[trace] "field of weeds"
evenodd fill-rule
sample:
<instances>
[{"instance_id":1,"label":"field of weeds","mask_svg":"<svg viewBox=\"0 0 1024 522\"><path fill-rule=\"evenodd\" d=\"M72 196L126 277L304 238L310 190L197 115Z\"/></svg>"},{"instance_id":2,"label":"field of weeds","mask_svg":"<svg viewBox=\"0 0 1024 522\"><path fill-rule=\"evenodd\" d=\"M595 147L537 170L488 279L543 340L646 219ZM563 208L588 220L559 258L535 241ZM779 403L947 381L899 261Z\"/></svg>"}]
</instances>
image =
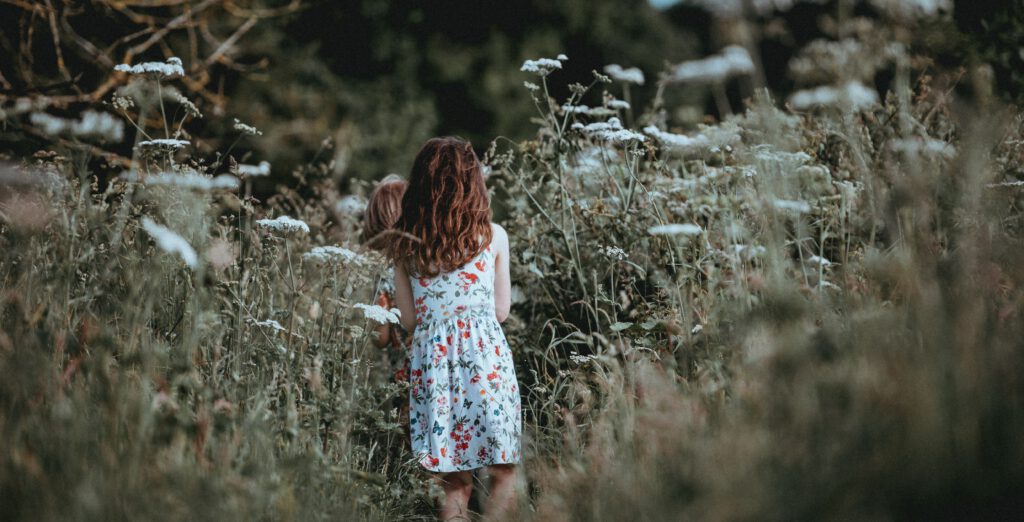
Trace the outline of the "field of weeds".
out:
<instances>
[{"instance_id":1,"label":"field of weeds","mask_svg":"<svg viewBox=\"0 0 1024 522\"><path fill-rule=\"evenodd\" d=\"M526 61L521 80L535 106L536 137L479 144L496 212L512 243L513 312L505 325L523 395L525 449L519 517L530 520L776 520L1005 519L1018 512L1024 493L1024 243L1022 237L1024 114L995 100L983 66L941 75L900 41L901 31L854 18L845 38L818 40L789 65L808 85L781 100L762 89L750 89L742 107L733 107L723 85L756 73L756 62L741 46L646 77L659 87L650 104L634 104L629 90L646 81L641 71L613 65L578 79L560 71L571 55ZM12 97L0 105L0 125L49 137L51 145L28 157L7 156L0 170L0 520L430 520L439 490L410 455L400 412L408 390L391 380L392 353L373 347L374 290L387 262L358 241L365 183L346 194L306 173L329 168L330 150L299 170L269 198L253 198L253 186L272 172L271 164L237 162L230 148L203 155L189 130L200 119L224 119L234 148L262 131L227 115L206 115L181 92L188 72L175 58L109 70L121 84L98 108L68 115L45 96ZM698 88L715 91L722 119L689 126L674 125L666 91ZM135 144L128 165L103 164L99 144L127 140ZM570 85L568 99L552 97L554 83Z\"/></svg>"}]
</instances>

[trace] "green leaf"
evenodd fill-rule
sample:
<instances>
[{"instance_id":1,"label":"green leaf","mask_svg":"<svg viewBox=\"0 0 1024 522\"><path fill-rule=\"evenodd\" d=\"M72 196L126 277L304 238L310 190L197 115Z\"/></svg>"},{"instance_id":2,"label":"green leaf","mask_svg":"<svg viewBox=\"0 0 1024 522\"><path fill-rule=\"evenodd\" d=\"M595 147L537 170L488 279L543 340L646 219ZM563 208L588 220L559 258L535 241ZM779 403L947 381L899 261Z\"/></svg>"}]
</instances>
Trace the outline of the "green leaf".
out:
<instances>
[{"instance_id":1,"label":"green leaf","mask_svg":"<svg viewBox=\"0 0 1024 522\"><path fill-rule=\"evenodd\" d=\"M635 323L629 322L617 322L610 325L610 330L618 332L624 330L632 326Z\"/></svg>"}]
</instances>

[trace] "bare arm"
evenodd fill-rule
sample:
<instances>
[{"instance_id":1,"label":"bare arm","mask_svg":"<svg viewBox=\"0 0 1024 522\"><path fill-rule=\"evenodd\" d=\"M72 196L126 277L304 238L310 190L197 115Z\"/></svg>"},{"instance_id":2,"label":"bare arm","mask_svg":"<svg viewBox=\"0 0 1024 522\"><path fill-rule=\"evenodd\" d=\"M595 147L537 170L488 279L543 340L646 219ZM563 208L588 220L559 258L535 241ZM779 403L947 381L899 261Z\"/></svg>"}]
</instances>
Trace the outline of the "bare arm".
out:
<instances>
[{"instance_id":1,"label":"bare arm","mask_svg":"<svg viewBox=\"0 0 1024 522\"><path fill-rule=\"evenodd\" d=\"M511 286L509 261L510 257L510 249L509 240L506 232L500 225L492 224L493 234L493 240L492 244L495 251L495 271L494 292L496 316L499 322L504 322L509 315L511 304Z\"/></svg>"},{"instance_id":2,"label":"bare arm","mask_svg":"<svg viewBox=\"0 0 1024 522\"><path fill-rule=\"evenodd\" d=\"M396 289L395 301L400 312L400 321L401 325L407 332L412 333L416 325L416 318L411 285L408 275L405 268L401 262L396 262L395 267L395 291Z\"/></svg>"}]
</instances>

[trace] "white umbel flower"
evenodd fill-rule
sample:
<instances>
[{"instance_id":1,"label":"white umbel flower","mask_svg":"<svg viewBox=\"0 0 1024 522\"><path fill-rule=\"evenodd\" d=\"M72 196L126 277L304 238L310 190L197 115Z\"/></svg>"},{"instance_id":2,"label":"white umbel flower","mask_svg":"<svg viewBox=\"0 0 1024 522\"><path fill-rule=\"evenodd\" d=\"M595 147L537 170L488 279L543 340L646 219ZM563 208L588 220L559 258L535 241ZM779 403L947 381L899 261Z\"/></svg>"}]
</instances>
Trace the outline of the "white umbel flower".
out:
<instances>
[{"instance_id":1,"label":"white umbel flower","mask_svg":"<svg viewBox=\"0 0 1024 522\"><path fill-rule=\"evenodd\" d=\"M798 91L789 98L789 103L795 110L805 110L817 107L848 107L854 110L866 109L879 104L879 98L877 92L859 82L853 81L842 87L823 86L812 89Z\"/></svg>"},{"instance_id":2,"label":"white umbel flower","mask_svg":"<svg viewBox=\"0 0 1024 522\"><path fill-rule=\"evenodd\" d=\"M238 166L238 172L240 176L255 177L268 176L271 172L271 164L266 161L261 161L258 165L240 164Z\"/></svg>"},{"instance_id":3,"label":"white umbel flower","mask_svg":"<svg viewBox=\"0 0 1024 522\"><path fill-rule=\"evenodd\" d=\"M772 202L772 204L776 209L798 213L809 213L812 209L811 205L808 202L796 200L789 200L777 199Z\"/></svg>"},{"instance_id":4,"label":"white umbel flower","mask_svg":"<svg viewBox=\"0 0 1024 522\"><path fill-rule=\"evenodd\" d=\"M115 66L114 71L123 72L134 75L143 75L162 80L169 80L183 77L185 73L180 59L176 57L169 57L165 63L157 62L148 62L142 63L132 66L126 64L122 64Z\"/></svg>"},{"instance_id":5,"label":"white umbel flower","mask_svg":"<svg viewBox=\"0 0 1024 522\"><path fill-rule=\"evenodd\" d=\"M562 68L562 64L558 59L542 58L535 60L525 60L520 71L535 74L542 77L548 75L553 71Z\"/></svg>"},{"instance_id":6,"label":"white umbel flower","mask_svg":"<svg viewBox=\"0 0 1024 522\"><path fill-rule=\"evenodd\" d=\"M360 304L353 305L357 308L362 309L365 317L375 322L383 324L398 324L400 321L400 312L398 308L387 309L378 305Z\"/></svg>"},{"instance_id":7,"label":"white umbel flower","mask_svg":"<svg viewBox=\"0 0 1024 522\"><path fill-rule=\"evenodd\" d=\"M161 150L174 151L182 149L190 145L190 142L186 140L170 139L156 139L152 140L145 140L138 143L138 148L150 150Z\"/></svg>"},{"instance_id":8,"label":"white umbel flower","mask_svg":"<svg viewBox=\"0 0 1024 522\"><path fill-rule=\"evenodd\" d=\"M700 226L693 224L686 223L682 224L670 224L653 226L648 229L648 233L652 235L682 235L693 236L701 234L703 230Z\"/></svg>"},{"instance_id":9,"label":"white umbel flower","mask_svg":"<svg viewBox=\"0 0 1024 522\"><path fill-rule=\"evenodd\" d=\"M260 227L266 229L283 232L302 233L310 233L309 226L303 221L292 218L288 216L281 216L275 219L261 219L256 221L255 224Z\"/></svg>"},{"instance_id":10,"label":"white umbel flower","mask_svg":"<svg viewBox=\"0 0 1024 522\"><path fill-rule=\"evenodd\" d=\"M365 257L347 248L335 246L318 246L303 255L303 259L316 263L327 263L341 261L353 263L357 265L362 265L368 261Z\"/></svg>"},{"instance_id":11,"label":"white umbel flower","mask_svg":"<svg viewBox=\"0 0 1024 522\"><path fill-rule=\"evenodd\" d=\"M640 69L635 67L625 68L617 64L610 64L604 67L604 71L612 80L628 83L633 83L639 85L644 85L645 81L644 74Z\"/></svg>"},{"instance_id":12,"label":"white umbel flower","mask_svg":"<svg viewBox=\"0 0 1024 522\"><path fill-rule=\"evenodd\" d=\"M201 191L226 190L234 190L238 188L240 183L237 177L229 175L219 175L213 178L193 172L178 173L174 172L159 172L145 177L144 184L148 186L172 186ZM130 172L128 176L121 176L130 181L134 181L139 177Z\"/></svg>"},{"instance_id":13,"label":"white umbel flower","mask_svg":"<svg viewBox=\"0 0 1024 522\"><path fill-rule=\"evenodd\" d=\"M186 264L191 268L196 268L198 261L198 256L192 246L182 237L168 228L158 224L147 217L142 219L142 224L144 229L156 242L158 247L165 252L179 255Z\"/></svg>"},{"instance_id":14,"label":"white umbel flower","mask_svg":"<svg viewBox=\"0 0 1024 522\"><path fill-rule=\"evenodd\" d=\"M674 67L668 76L670 80L678 82L709 83L720 82L736 75L754 72L754 64L747 50L740 46L733 45L724 48L720 54L707 57L703 59L684 62Z\"/></svg>"}]
</instances>

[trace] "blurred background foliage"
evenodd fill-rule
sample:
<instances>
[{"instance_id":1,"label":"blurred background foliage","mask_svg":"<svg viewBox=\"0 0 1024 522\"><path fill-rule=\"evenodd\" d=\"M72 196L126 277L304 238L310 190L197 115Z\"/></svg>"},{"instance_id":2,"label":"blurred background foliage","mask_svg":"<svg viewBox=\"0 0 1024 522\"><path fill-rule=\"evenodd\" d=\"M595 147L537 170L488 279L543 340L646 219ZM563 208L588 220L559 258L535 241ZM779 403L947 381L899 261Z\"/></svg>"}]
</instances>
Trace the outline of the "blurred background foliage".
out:
<instances>
[{"instance_id":1,"label":"blurred background foliage","mask_svg":"<svg viewBox=\"0 0 1024 522\"><path fill-rule=\"evenodd\" d=\"M466 0L427 4L368 0L286 0L100 1L90 2L6 0L0 3L0 96L7 100L38 94L52 95L54 104L74 110L76 105L99 103L117 84L109 73L117 63L181 56L188 71L187 95L199 95L199 108L214 115L231 114L260 128L265 134L233 152L240 159L252 151L261 151L252 161L268 160L275 165L275 178L255 188L264 196L300 166L327 158L327 168L305 173L332 178L341 191L351 190L349 179L375 179L390 172L405 173L412 155L428 136L455 133L471 139L482 152L496 135L518 141L532 136L536 114L517 68L526 59L563 53L571 58L556 76L554 97L565 99L569 82L589 82L590 72L612 62L644 70L648 81L632 93L638 109L650 102L656 92L657 74L670 64L710 54L733 42L749 46L761 60L760 74L728 85L728 94L737 109L755 85L767 84L780 100L797 85L785 66L798 49L827 30L829 17L880 16L871 4L828 2L774 2L785 9L762 9L743 15L721 15L722 3L695 1L649 3L644 0L515 0L486 5ZM932 51L938 69L950 69L982 60L991 63L1001 94L1012 102L1021 99L1024 28L1020 0L956 1L953 16L904 34L907 44ZM699 88L669 87L664 93L666 107L681 107L672 117L677 124L696 124L704 114L718 116L708 94ZM0 149L20 154L33 151L43 141L5 128ZM230 118L209 118L189 127L203 136L229 136ZM224 151L226 143L208 142L206 152ZM131 144L115 144L111 152L127 155Z\"/></svg>"}]
</instances>

